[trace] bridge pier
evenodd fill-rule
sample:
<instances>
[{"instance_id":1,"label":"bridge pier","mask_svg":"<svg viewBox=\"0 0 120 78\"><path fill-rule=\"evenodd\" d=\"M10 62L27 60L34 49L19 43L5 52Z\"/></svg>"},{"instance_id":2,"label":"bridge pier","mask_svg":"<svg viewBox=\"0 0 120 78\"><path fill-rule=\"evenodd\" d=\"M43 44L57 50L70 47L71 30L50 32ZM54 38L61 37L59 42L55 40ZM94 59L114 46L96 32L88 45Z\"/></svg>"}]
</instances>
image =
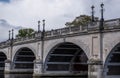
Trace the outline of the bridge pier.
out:
<instances>
[{"instance_id":1,"label":"bridge pier","mask_svg":"<svg viewBox=\"0 0 120 78\"><path fill-rule=\"evenodd\" d=\"M5 74L9 74L11 71L11 60L7 59L6 61L5 59L5 65L4 72Z\"/></svg>"},{"instance_id":2,"label":"bridge pier","mask_svg":"<svg viewBox=\"0 0 120 78\"><path fill-rule=\"evenodd\" d=\"M97 78L103 78L103 65L99 64L98 67L98 74L97 72L98 76Z\"/></svg>"},{"instance_id":3,"label":"bridge pier","mask_svg":"<svg viewBox=\"0 0 120 78\"><path fill-rule=\"evenodd\" d=\"M29 74L33 73L33 70L35 69L23 69L25 68L21 69L15 68L13 66L13 62L10 60L6 60L5 63L4 74Z\"/></svg>"},{"instance_id":4,"label":"bridge pier","mask_svg":"<svg viewBox=\"0 0 120 78\"><path fill-rule=\"evenodd\" d=\"M33 76L40 76L42 73L42 62L39 60L34 60L34 67Z\"/></svg>"},{"instance_id":5,"label":"bridge pier","mask_svg":"<svg viewBox=\"0 0 120 78\"><path fill-rule=\"evenodd\" d=\"M103 71L102 73L103 70L103 67L101 61L98 59L90 59L88 62L89 66L88 64L88 78L103 78L103 73L102 75Z\"/></svg>"}]
</instances>

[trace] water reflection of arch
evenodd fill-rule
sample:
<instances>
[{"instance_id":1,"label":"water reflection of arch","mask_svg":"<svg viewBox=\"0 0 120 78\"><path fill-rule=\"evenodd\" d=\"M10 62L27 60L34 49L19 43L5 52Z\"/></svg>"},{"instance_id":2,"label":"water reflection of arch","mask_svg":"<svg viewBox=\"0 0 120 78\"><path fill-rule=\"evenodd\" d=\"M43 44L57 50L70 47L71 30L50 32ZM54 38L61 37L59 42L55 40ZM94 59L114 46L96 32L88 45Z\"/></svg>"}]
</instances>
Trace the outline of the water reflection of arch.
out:
<instances>
[{"instance_id":1,"label":"water reflection of arch","mask_svg":"<svg viewBox=\"0 0 120 78\"><path fill-rule=\"evenodd\" d=\"M88 58L84 51L77 45L73 43L68 42L64 42L59 44L58 44L51 49L46 58L44 68L45 70L43 71L48 72L56 72L60 73L61 71L61 73L65 72L70 74L71 73L81 73L79 74L84 73L86 76L88 72L88 66L87 64Z\"/></svg>"},{"instance_id":2,"label":"water reflection of arch","mask_svg":"<svg viewBox=\"0 0 120 78\"><path fill-rule=\"evenodd\" d=\"M3 53L5 52L0 51L0 73L3 73L5 68L5 61L7 58L7 56Z\"/></svg>"},{"instance_id":3,"label":"water reflection of arch","mask_svg":"<svg viewBox=\"0 0 120 78\"><path fill-rule=\"evenodd\" d=\"M115 78L120 78L120 43L118 43L118 44L114 46L108 55L105 62L104 67L104 74L105 78L110 78L108 77Z\"/></svg>"},{"instance_id":4,"label":"water reflection of arch","mask_svg":"<svg viewBox=\"0 0 120 78\"><path fill-rule=\"evenodd\" d=\"M34 64L34 62L33 62L35 59L35 55L33 51L34 50L29 49L31 48L25 47L21 47L23 48L19 48L18 51L17 50L14 56L13 63L13 67L11 68L16 69L23 69L25 70L29 69L33 70Z\"/></svg>"}]
</instances>

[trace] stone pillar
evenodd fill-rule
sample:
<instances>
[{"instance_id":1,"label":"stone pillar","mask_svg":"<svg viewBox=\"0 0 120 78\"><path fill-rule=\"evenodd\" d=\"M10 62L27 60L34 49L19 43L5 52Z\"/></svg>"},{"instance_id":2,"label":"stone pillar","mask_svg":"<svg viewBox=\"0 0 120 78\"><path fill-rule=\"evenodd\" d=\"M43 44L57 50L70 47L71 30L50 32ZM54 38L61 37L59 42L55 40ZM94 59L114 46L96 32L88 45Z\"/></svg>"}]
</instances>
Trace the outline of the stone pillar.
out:
<instances>
[{"instance_id":1,"label":"stone pillar","mask_svg":"<svg viewBox=\"0 0 120 78\"><path fill-rule=\"evenodd\" d=\"M103 70L102 66L103 68L102 63L99 59L90 59L88 62L89 66L88 64L88 78L102 78L103 76L102 72Z\"/></svg>"},{"instance_id":2,"label":"stone pillar","mask_svg":"<svg viewBox=\"0 0 120 78\"><path fill-rule=\"evenodd\" d=\"M12 78L11 75L12 74L6 74L5 73L4 78Z\"/></svg>"},{"instance_id":3,"label":"stone pillar","mask_svg":"<svg viewBox=\"0 0 120 78\"><path fill-rule=\"evenodd\" d=\"M5 60L5 71L4 69L5 74L9 74L11 71L11 61L9 60Z\"/></svg>"},{"instance_id":4,"label":"stone pillar","mask_svg":"<svg viewBox=\"0 0 120 78\"><path fill-rule=\"evenodd\" d=\"M41 76L42 72L42 62L39 60L35 60L34 63L34 71L33 76Z\"/></svg>"},{"instance_id":5,"label":"stone pillar","mask_svg":"<svg viewBox=\"0 0 120 78\"><path fill-rule=\"evenodd\" d=\"M96 78L103 78L103 66L104 65L100 64L98 66L98 77Z\"/></svg>"}]
</instances>

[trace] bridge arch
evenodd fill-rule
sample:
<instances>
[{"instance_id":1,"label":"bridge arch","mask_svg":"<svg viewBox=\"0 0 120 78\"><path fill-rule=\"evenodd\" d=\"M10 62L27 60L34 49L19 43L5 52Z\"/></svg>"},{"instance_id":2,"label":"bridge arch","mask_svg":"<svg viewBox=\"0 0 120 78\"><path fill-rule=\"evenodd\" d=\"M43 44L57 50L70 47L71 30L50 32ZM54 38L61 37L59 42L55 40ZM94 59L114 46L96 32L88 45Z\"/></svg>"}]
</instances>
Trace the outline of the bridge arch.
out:
<instances>
[{"instance_id":1,"label":"bridge arch","mask_svg":"<svg viewBox=\"0 0 120 78\"><path fill-rule=\"evenodd\" d=\"M63 74L63 71L67 73L81 73L81 72L85 74L86 76L88 72L88 66L87 64L88 58L86 54L83 50L84 49L82 49L77 45L73 43L69 42L64 42L60 43L53 47L48 54L45 61L44 68L45 70L43 71L47 72L51 71L49 72L60 72L58 73L62 72Z\"/></svg>"},{"instance_id":2,"label":"bridge arch","mask_svg":"<svg viewBox=\"0 0 120 78\"><path fill-rule=\"evenodd\" d=\"M104 73L105 78L110 78L108 77L115 78L120 78L120 43L119 43L115 45L111 50L109 54L108 54L104 64L104 71L103 69Z\"/></svg>"},{"instance_id":3,"label":"bridge arch","mask_svg":"<svg viewBox=\"0 0 120 78\"><path fill-rule=\"evenodd\" d=\"M84 42L77 39L67 39L63 40L65 39L61 39L59 40L54 40L54 42L52 41L48 42L48 44L45 48L45 55L44 53L45 56L43 57L47 57L46 56L53 47L61 43L68 42L75 44L81 48L82 49L83 49L86 54L89 60L90 56L90 49L87 44L84 43ZM45 59L44 60L45 62Z\"/></svg>"},{"instance_id":4,"label":"bridge arch","mask_svg":"<svg viewBox=\"0 0 120 78\"><path fill-rule=\"evenodd\" d=\"M33 70L34 65L34 61L36 58L34 53L33 50L29 49L31 48L25 47L20 47L22 48L18 49L18 52L17 50L14 56L13 62L14 66L13 64L13 69L29 69Z\"/></svg>"},{"instance_id":5,"label":"bridge arch","mask_svg":"<svg viewBox=\"0 0 120 78\"><path fill-rule=\"evenodd\" d=\"M7 57L4 52L1 52L0 50L0 73L3 73L4 71L5 65L5 61L7 58Z\"/></svg>"},{"instance_id":6,"label":"bridge arch","mask_svg":"<svg viewBox=\"0 0 120 78\"><path fill-rule=\"evenodd\" d=\"M21 46L16 46L13 51L12 56L12 61L14 61L14 58L17 52L22 48L29 48L34 54L36 58L37 56L35 48L30 45L23 45Z\"/></svg>"}]
</instances>

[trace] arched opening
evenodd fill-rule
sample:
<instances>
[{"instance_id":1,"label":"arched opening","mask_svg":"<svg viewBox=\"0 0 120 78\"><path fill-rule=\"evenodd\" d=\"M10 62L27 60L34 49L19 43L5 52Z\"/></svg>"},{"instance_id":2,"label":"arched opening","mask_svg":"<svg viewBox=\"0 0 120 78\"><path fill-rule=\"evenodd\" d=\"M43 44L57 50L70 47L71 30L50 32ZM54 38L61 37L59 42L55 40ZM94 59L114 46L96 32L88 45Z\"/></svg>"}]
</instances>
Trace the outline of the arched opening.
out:
<instances>
[{"instance_id":1,"label":"arched opening","mask_svg":"<svg viewBox=\"0 0 120 78\"><path fill-rule=\"evenodd\" d=\"M72 43L66 42L64 43L62 43L54 47L49 53L46 59L45 66L45 71L47 72L51 71L49 72L62 72L63 74L63 71L67 73L71 73L69 74L74 73L74 74L76 73L87 75L88 71L88 65L87 63L88 59L84 51L78 46Z\"/></svg>"},{"instance_id":2,"label":"arched opening","mask_svg":"<svg viewBox=\"0 0 120 78\"><path fill-rule=\"evenodd\" d=\"M13 64L14 67L12 68L17 69L25 69L23 70L32 69L33 71L34 63L33 61L35 60L35 56L32 50L26 47L19 49L16 54L14 58L14 66Z\"/></svg>"},{"instance_id":3,"label":"arched opening","mask_svg":"<svg viewBox=\"0 0 120 78\"><path fill-rule=\"evenodd\" d=\"M7 59L6 55L2 52L0 52L0 73L3 73L4 72L5 64L5 60Z\"/></svg>"},{"instance_id":4,"label":"arched opening","mask_svg":"<svg viewBox=\"0 0 120 78\"><path fill-rule=\"evenodd\" d=\"M104 68L105 66L104 71L106 73L104 73L106 77L107 78L111 77L112 78L120 78L120 43L114 47L108 56L105 63Z\"/></svg>"}]
</instances>

